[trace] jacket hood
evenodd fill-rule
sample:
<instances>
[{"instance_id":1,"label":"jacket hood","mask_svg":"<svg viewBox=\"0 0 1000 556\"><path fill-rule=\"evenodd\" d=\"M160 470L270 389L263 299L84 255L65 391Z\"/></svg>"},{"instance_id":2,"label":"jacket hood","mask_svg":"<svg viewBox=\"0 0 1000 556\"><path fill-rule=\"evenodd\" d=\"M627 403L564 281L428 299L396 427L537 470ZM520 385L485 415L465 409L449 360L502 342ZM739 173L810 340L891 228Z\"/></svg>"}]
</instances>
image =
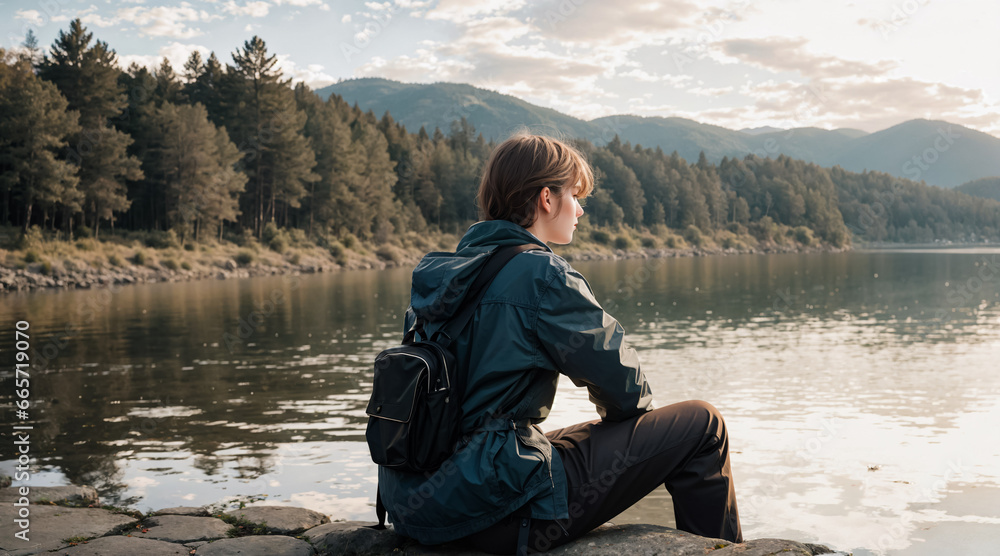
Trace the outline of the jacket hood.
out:
<instances>
[{"instance_id":1,"label":"jacket hood","mask_svg":"<svg viewBox=\"0 0 1000 556\"><path fill-rule=\"evenodd\" d=\"M428 323L447 320L461 307L468 289L479 274L489 256L497 247L530 243L540 245L551 252L548 246L520 225L504 220L491 220L474 223L467 231L459 243L455 252L431 252L424 256L413 271L410 305L415 315Z\"/></svg>"}]
</instances>

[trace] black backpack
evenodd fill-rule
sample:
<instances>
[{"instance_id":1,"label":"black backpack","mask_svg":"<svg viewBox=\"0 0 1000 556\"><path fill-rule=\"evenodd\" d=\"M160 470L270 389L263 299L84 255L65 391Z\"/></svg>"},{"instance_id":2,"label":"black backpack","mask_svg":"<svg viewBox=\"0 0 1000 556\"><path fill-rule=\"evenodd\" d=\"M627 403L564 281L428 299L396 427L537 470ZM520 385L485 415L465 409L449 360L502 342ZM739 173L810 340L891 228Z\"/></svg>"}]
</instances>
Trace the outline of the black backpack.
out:
<instances>
[{"instance_id":1,"label":"black backpack","mask_svg":"<svg viewBox=\"0 0 1000 556\"><path fill-rule=\"evenodd\" d=\"M366 412L369 417L366 438L373 461L381 466L405 472L422 473L436 470L454 452L461 435L462 405L467 372L457 368L455 356L449 348L453 339L466 327L487 289L499 271L509 260L522 251L544 248L535 244L500 247L494 250L466 294L461 310L429 339L414 342L417 330L423 335L423 323L419 318L403 338L403 345L383 350L375 359L372 394Z\"/></svg>"}]
</instances>

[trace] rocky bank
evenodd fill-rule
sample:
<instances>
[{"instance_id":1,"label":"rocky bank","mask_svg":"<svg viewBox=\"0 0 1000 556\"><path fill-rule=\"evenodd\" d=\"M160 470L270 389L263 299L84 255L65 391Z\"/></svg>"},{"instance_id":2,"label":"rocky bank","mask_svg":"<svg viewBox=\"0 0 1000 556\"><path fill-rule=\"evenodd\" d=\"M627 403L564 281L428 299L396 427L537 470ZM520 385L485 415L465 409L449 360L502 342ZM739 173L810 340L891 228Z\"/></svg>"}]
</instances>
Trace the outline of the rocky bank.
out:
<instances>
[{"instance_id":1,"label":"rocky bank","mask_svg":"<svg viewBox=\"0 0 1000 556\"><path fill-rule=\"evenodd\" d=\"M381 269L400 267L414 267L424 252L397 252L392 259L386 260L375 257L351 260L343 264L315 259L305 264L255 262L242 266L232 259L221 260L210 266L201 266L188 270L133 264L100 268L88 267L69 269L60 267L47 270L42 264L29 264L21 268L12 268L0 265L0 292L23 292L42 289L87 289L129 284L254 277L258 276L307 274L348 270ZM815 252L837 252L842 250L826 247L804 248L793 246L771 244L760 247L744 249L727 248L707 249L696 247L681 249L651 248L634 251L616 250L605 251L587 250L572 251L560 254L569 261L610 260L639 258L650 259L697 256Z\"/></svg>"},{"instance_id":2,"label":"rocky bank","mask_svg":"<svg viewBox=\"0 0 1000 556\"><path fill-rule=\"evenodd\" d=\"M26 497L15 486L0 489L0 519L5 525L0 536L0 553L13 556L40 554L75 556L197 555L206 556L362 556L392 554L401 556L424 555L482 556L457 544L427 547L396 535L389 529L378 531L368 527L371 523L330 520L329 516L303 508L279 506L254 506L214 513L203 507L168 508L146 514L109 507L101 507L96 491L89 487L32 487ZM553 555L587 554L596 556L639 555L694 555L743 556L840 554L824 546L779 539L758 539L737 543L702 537L665 527L650 525L617 525L607 524L576 541L549 551ZM20 515L27 515L27 541L14 535L23 529Z\"/></svg>"}]
</instances>

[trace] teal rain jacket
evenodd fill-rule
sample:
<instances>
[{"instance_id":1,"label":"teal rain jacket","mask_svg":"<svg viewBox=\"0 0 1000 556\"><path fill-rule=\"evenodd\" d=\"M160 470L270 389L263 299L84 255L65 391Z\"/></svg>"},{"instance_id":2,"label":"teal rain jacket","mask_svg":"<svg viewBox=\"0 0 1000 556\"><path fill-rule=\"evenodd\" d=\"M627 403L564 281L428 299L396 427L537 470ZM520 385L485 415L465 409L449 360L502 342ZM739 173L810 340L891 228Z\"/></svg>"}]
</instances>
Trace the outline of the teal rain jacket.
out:
<instances>
[{"instance_id":1,"label":"teal rain jacket","mask_svg":"<svg viewBox=\"0 0 1000 556\"><path fill-rule=\"evenodd\" d=\"M395 531L428 544L447 542L482 530L523 507L533 519L564 519L568 517L566 476L560 458L536 424L547 418L556 390L559 372L568 376L578 386L586 386L602 420L620 421L650 410L652 393L640 368L635 350L625 344L623 327L601 308L585 278L526 229L507 220L482 221L471 226L454 252L431 252L414 269L410 305L406 312L404 331L409 330L419 314L426 320L425 331L429 337L460 308L465 292L479 273L489 253L498 246L536 243L546 249L519 253L501 270L485 294L468 327L453 341L459 368L468 373L462 428L467 440L435 473L413 474L379 468L380 492Z\"/></svg>"}]
</instances>

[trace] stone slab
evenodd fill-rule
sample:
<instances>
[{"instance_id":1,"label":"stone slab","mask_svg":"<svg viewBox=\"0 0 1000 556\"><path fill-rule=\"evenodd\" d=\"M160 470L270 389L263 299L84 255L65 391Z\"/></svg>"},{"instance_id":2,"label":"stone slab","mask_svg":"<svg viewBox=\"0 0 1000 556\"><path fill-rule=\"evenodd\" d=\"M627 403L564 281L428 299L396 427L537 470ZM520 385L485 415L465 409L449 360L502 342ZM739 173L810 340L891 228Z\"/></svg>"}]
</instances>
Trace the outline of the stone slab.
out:
<instances>
[{"instance_id":1,"label":"stone slab","mask_svg":"<svg viewBox=\"0 0 1000 556\"><path fill-rule=\"evenodd\" d=\"M318 512L304 508L287 506L250 506L245 508L224 512L228 515L236 517L242 517L254 523L266 523L267 534L295 535L312 528L330 522L327 516Z\"/></svg>"},{"instance_id":2,"label":"stone slab","mask_svg":"<svg viewBox=\"0 0 1000 556\"><path fill-rule=\"evenodd\" d=\"M320 555L358 556L372 554L385 554L392 553L394 549L402 546L408 540L395 534L391 528L379 531L366 527L377 523L352 521L329 523L315 527L306 531L304 535L312 544Z\"/></svg>"},{"instance_id":3,"label":"stone slab","mask_svg":"<svg viewBox=\"0 0 1000 556\"><path fill-rule=\"evenodd\" d=\"M713 556L769 556L777 554L784 556L812 556L833 553L827 547L819 545L809 545L788 540L764 538L751 540L740 544L732 544L720 550L713 552Z\"/></svg>"},{"instance_id":4,"label":"stone slab","mask_svg":"<svg viewBox=\"0 0 1000 556\"><path fill-rule=\"evenodd\" d=\"M132 535L139 538L146 538L178 543L187 543L191 542L213 540L227 537L230 525L215 517L199 517L171 515L151 516L144 524L145 532L138 531Z\"/></svg>"},{"instance_id":5,"label":"stone slab","mask_svg":"<svg viewBox=\"0 0 1000 556\"><path fill-rule=\"evenodd\" d=\"M34 504L46 502L84 506L98 503L98 494L94 487L69 485L67 486L45 487L30 487L28 497L30 503ZM6 504L15 502L20 498L19 487L7 487L0 490L0 504Z\"/></svg>"},{"instance_id":6,"label":"stone slab","mask_svg":"<svg viewBox=\"0 0 1000 556\"><path fill-rule=\"evenodd\" d=\"M208 509L205 507L173 507L159 510L152 512L152 515L177 515L197 517L207 517L210 515Z\"/></svg>"},{"instance_id":7,"label":"stone slab","mask_svg":"<svg viewBox=\"0 0 1000 556\"><path fill-rule=\"evenodd\" d=\"M277 535L273 536L266 535L264 536L252 536L219 540L198 547L195 553L198 556L311 556L315 554L313 547L306 541L286 536Z\"/></svg>"},{"instance_id":8,"label":"stone slab","mask_svg":"<svg viewBox=\"0 0 1000 556\"><path fill-rule=\"evenodd\" d=\"M138 555L149 556L186 556L190 555L190 549L182 545L163 541L118 535L113 535L96 539L60 550L57 556L134 556Z\"/></svg>"},{"instance_id":9,"label":"stone slab","mask_svg":"<svg viewBox=\"0 0 1000 556\"><path fill-rule=\"evenodd\" d=\"M14 524L19 508L7 503L0 505L0 520L4 525L0 534L0 552L5 550L14 555L34 554L69 546L64 540L77 537L91 538L120 533L134 527L138 520L128 515L118 514L100 508L73 508L51 505L28 505L29 515L28 542L13 536L19 528Z\"/></svg>"},{"instance_id":10,"label":"stone slab","mask_svg":"<svg viewBox=\"0 0 1000 556\"><path fill-rule=\"evenodd\" d=\"M622 554L633 556L682 556L710 554L721 556L768 556L778 554L782 556L809 556L834 553L827 547L777 539L759 539L737 544L722 540L704 537L666 527L640 524L614 525L607 523L575 541L549 550L546 554L552 556L586 555L591 556L618 556ZM484 556L484 554L459 543L431 546L424 546L396 535L389 529L379 531L368 528L369 522L336 522L317 527L305 533L320 555L367 556L390 553L408 556Z\"/></svg>"}]
</instances>

